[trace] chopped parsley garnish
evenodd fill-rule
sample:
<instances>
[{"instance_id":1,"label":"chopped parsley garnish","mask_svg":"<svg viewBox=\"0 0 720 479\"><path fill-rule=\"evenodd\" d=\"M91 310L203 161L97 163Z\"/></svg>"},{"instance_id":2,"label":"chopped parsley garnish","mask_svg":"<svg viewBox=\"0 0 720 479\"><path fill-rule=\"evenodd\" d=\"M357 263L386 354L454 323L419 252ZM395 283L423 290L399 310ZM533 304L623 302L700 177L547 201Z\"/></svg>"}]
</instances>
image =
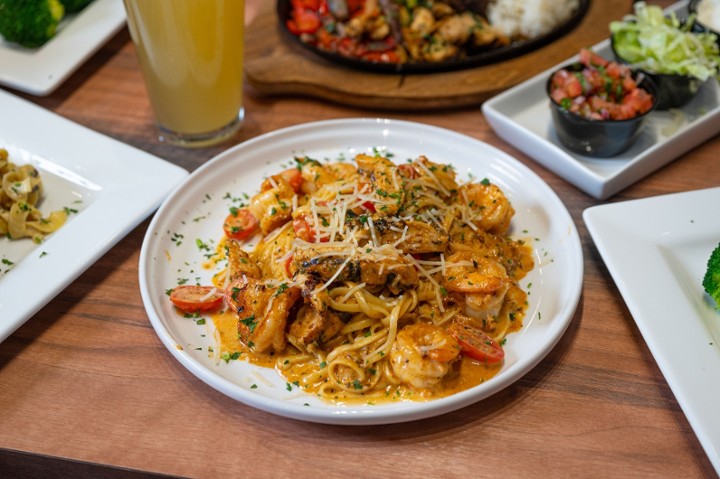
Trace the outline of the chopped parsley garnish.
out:
<instances>
[{"instance_id":1,"label":"chopped parsley garnish","mask_svg":"<svg viewBox=\"0 0 720 479\"><path fill-rule=\"evenodd\" d=\"M250 333L254 332L255 329L258 324L258 321L256 321L255 317L256 316L252 315L248 317L240 320L240 322L249 328Z\"/></svg>"}]
</instances>

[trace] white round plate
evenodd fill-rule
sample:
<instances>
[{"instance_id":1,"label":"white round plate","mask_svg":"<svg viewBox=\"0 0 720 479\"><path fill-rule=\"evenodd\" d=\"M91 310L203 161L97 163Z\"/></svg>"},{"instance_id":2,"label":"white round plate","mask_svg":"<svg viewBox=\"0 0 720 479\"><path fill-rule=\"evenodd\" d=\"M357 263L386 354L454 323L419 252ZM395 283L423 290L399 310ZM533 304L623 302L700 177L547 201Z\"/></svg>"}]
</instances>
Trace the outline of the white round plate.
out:
<instances>
[{"instance_id":1,"label":"white round plate","mask_svg":"<svg viewBox=\"0 0 720 479\"><path fill-rule=\"evenodd\" d=\"M582 251L577 230L568 212L556 194L533 172L514 158L482 142L448 130L416 123L381 119L349 119L309 123L272 132L238 145L222 153L191 174L166 200L152 220L142 246L139 269L139 279L143 300L150 320L158 335L172 355L193 374L213 388L247 405L279 415L312 422L353 425L386 424L426 418L458 409L483 399L503 389L531 370L558 342L572 318L580 297L583 273ZM178 315L165 293L181 279L209 285L214 270L204 268L204 245L214 248L222 234L222 223L231 205L230 198L255 194L264 178L291 166L295 155L306 155L319 160L343 158L350 160L359 152L371 153L377 149L386 150L397 163L423 154L436 163L450 163L455 167L458 180L487 178L502 188L516 210L510 233L515 237L531 238L536 266L520 284L529 294L529 305L522 330L509 336L505 345L506 359L501 371L486 383L448 397L424 402L403 402L369 405L339 405L328 403L289 384L272 369L258 367L242 361L216 361L210 350L215 347L210 318L202 325Z\"/></svg>"}]
</instances>

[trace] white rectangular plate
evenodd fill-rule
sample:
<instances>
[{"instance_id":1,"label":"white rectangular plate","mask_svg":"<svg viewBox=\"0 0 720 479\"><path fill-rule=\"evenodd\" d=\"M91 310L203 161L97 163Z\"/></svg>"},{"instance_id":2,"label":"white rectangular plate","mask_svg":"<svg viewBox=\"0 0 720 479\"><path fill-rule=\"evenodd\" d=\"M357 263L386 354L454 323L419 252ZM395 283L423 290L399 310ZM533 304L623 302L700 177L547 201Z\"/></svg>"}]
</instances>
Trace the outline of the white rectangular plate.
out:
<instances>
[{"instance_id":1,"label":"white rectangular plate","mask_svg":"<svg viewBox=\"0 0 720 479\"><path fill-rule=\"evenodd\" d=\"M710 254L720 241L720 223L715 205L720 204L720 188L707 189L598 206L585 210L583 216L591 235L649 348L716 470L720 473L720 415L718 408L720 393L720 313L701 286Z\"/></svg>"},{"instance_id":2,"label":"white rectangular plate","mask_svg":"<svg viewBox=\"0 0 720 479\"><path fill-rule=\"evenodd\" d=\"M71 14L64 18L59 27L56 36L40 48L30 49L6 42L0 35L0 84L35 95L42 96L50 94L111 37L120 30L125 23L125 12L122 0L95 0L78 14Z\"/></svg>"},{"instance_id":3,"label":"white rectangular plate","mask_svg":"<svg viewBox=\"0 0 720 479\"><path fill-rule=\"evenodd\" d=\"M591 196L600 199L606 199L660 168L720 132L720 87L715 79L710 79L701 89L697 96L681 109L673 111L652 112L647 125L638 139L628 150L611 158L594 158L570 152L561 145L553 128L549 103L546 93L546 83L551 73L561 67L577 60L575 56L492 98L483 104L482 110L488 121L499 136L544 166ZM609 39L592 46L593 51L608 59L613 59ZM679 2L666 11L676 11L681 18L686 13L685 2Z\"/></svg>"},{"instance_id":4,"label":"white rectangular plate","mask_svg":"<svg viewBox=\"0 0 720 479\"><path fill-rule=\"evenodd\" d=\"M39 208L45 216L51 211L68 207L78 212L70 215L66 224L37 246L28 238L15 240L0 236L0 342L8 336L156 209L172 188L188 175L187 171L149 154L99 134L0 90L0 147L8 150L12 162L20 164L31 163L38 169L44 186L44 196Z\"/></svg>"}]
</instances>

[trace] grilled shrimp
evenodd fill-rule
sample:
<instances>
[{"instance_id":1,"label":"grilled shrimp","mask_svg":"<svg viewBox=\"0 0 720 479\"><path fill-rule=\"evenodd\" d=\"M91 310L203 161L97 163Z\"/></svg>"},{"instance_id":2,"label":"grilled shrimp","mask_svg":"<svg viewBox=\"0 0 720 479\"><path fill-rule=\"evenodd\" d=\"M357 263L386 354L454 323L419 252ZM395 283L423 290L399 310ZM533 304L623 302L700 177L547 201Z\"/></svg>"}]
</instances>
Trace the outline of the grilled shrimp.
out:
<instances>
[{"instance_id":1,"label":"grilled shrimp","mask_svg":"<svg viewBox=\"0 0 720 479\"><path fill-rule=\"evenodd\" d=\"M459 201L465 203L468 207L472 215L471 221L480 228L491 233L501 235L505 234L509 228L510 222L515 213L515 211L510 202L499 187L490 183L470 183L460 187Z\"/></svg>"},{"instance_id":2,"label":"grilled shrimp","mask_svg":"<svg viewBox=\"0 0 720 479\"><path fill-rule=\"evenodd\" d=\"M324 185L332 183L336 181L340 178L333 169L325 167L321 163L314 159L304 158L299 162L301 174L303 179L302 192L308 194L313 194Z\"/></svg>"},{"instance_id":3,"label":"grilled shrimp","mask_svg":"<svg viewBox=\"0 0 720 479\"><path fill-rule=\"evenodd\" d=\"M390 353L390 359L393 372L403 383L417 389L427 389L437 384L448 372L453 361L459 356L460 348L455 338L441 327L424 323L416 323L404 327L397 335Z\"/></svg>"},{"instance_id":4,"label":"grilled shrimp","mask_svg":"<svg viewBox=\"0 0 720 479\"><path fill-rule=\"evenodd\" d=\"M489 293L465 294L465 313L469 316L480 319L497 317L504 303L506 295L510 287L510 282L503 283L505 284L495 291Z\"/></svg>"},{"instance_id":5,"label":"grilled shrimp","mask_svg":"<svg viewBox=\"0 0 720 479\"><path fill-rule=\"evenodd\" d=\"M451 255L445 260L448 264L443 277L444 287L449 291L463 294L465 302L465 313L470 316L481 319L498 315L506 294L510 286L511 282L504 267L496 261L486 258L473 256L472 252L462 251Z\"/></svg>"},{"instance_id":6,"label":"grilled shrimp","mask_svg":"<svg viewBox=\"0 0 720 479\"><path fill-rule=\"evenodd\" d=\"M452 254L445 259L447 264L444 274L444 287L450 291L469 294L478 293L494 293L502 288L510 281L504 267L499 263L493 260L481 257L474 257L471 252L463 251Z\"/></svg>"},{"instance_id":7,"label":"grilled shrimp","mask_svg":"<svg viewBox=\"0 0 720 479\"><path fill-rule=\"evenodd\" d=\"M292 200L295 195L295 190L285 181L279 181L273 186L253 196L249 204L249 208L254 217L258 220L262 233L265 235L281 225L291 220L292 216Z\"/></svg>"},{"instance_id":8,"label":"grilled shrimp","mask_svg":"<svg viewBox=\"0 0 720 479\"><path fill-rule=\"evenodd\" d=\"M256 279L243 277L230 284L226 291L226 301L238 316L238 334L241 341L256 352L284 351L286 344L285 331L290 311L300 297L300 289L296 287L289 287L284 283L278 286L273 286Z\"/></svg>"}]
</instances>

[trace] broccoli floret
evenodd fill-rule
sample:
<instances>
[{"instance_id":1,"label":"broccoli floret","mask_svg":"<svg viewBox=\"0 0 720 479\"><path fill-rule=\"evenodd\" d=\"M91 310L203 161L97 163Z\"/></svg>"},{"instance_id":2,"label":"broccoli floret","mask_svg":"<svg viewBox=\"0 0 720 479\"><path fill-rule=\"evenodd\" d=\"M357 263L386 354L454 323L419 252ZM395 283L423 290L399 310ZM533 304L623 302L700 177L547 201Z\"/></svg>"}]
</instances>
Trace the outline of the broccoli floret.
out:
<instances>
[{"instance_id":1,"label":"broccoli floret","mask_svg":"<svg viewBox=\"0 0 720 479\"><path fill-rule=\"evenodd\" d=\"M705 290L716 303L716 308L720 309L720 243L712 253L707 264L707 269L702 283Z\"/></svg>"},{"instance_id":2,"label":"broccoli floret","mask_svg":"<svg viewBox=\"0 0 720 479\"><path fill-rule=\"evenodd\" d=\"M54 36L58 25L64 14L64 6L57 0L0 0L0 33L6 41L13 42L29 48L33 48L41 46Z\"/></svg>"},{"instance_id":3,"label":"broccoli floret","mask_svg":"<svg viewBox=\"0 0 720 479\"><path fill-rule=\"evenodd\" d=\"M88 5L93 0L59 0L63 5L65 9L66 14L78 12Z\"/></svg>"}]
</instances>

